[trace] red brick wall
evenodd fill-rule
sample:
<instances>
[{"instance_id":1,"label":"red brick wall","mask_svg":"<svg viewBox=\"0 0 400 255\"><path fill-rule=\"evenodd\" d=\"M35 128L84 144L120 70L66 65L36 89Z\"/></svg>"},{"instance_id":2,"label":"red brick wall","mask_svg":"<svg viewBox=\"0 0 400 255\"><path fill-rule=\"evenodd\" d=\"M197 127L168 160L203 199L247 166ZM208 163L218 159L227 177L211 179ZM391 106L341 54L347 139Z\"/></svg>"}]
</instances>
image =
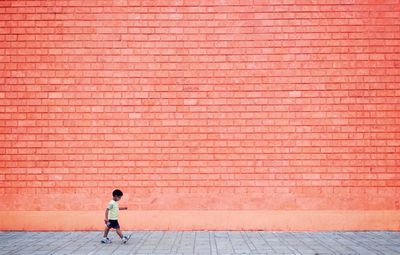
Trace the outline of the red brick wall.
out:
<instances>
[{"instance_id":1,"label":"red brick wall","mask_svg":"<svg viewBox=\"0 0 400 255\"><path fill-rule=\"evenodd\" d=\"M115 1L71 0L39 1L0 1L0 199L0 210L103 210L113 188L121 188L125 193L123 201L132 210L272 210L400 210L400 160L400 5L398 0L378 1L235 0Z\"/></svg>"}]
</instances>

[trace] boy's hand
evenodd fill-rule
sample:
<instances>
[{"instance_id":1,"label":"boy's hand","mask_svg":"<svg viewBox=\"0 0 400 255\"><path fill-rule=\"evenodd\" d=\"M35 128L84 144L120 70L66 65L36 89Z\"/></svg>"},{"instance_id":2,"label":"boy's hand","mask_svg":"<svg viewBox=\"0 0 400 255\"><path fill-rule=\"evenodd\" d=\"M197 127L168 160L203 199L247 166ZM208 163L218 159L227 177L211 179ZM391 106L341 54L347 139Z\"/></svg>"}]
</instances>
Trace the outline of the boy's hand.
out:
<instances>
[{"instance_id":1,"label":"boy's hand","mask_svg":"<svg viewBox=\"0 0 400 255\"><path fill-rule=\"evenodd\" d=\"M108 226L108 219L104 219L105 224Z\"/></svg>"}]
</instances>

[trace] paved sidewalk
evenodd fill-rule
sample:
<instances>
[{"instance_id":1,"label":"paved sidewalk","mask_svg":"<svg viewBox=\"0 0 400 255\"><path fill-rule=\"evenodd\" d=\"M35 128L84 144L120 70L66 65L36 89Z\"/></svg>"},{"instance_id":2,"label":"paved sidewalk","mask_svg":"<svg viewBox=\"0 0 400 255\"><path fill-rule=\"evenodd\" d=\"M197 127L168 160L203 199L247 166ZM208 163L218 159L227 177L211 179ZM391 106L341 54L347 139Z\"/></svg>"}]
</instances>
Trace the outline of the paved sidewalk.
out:
<instances>
[{"instance_id":1,"label":"paved sidewalk","mask_svg":"<svg viewBox=\"0 0 400 255\"><path fill-rule=\"evenodd\" d=\"M101 232L0 232L0 254L15 255L27 254L31 255L54 254L111 254L115 255L122 254L243 254L360 254L381 254L388 255L400 254L400 232L387 232L383 231L365 232L274 232L252 231L139 231L124 233L128 234L132 233L131 240L124 245L113 231L109 236L113 239L113 244L100 244Z\"/></svg>"}]
</instances>

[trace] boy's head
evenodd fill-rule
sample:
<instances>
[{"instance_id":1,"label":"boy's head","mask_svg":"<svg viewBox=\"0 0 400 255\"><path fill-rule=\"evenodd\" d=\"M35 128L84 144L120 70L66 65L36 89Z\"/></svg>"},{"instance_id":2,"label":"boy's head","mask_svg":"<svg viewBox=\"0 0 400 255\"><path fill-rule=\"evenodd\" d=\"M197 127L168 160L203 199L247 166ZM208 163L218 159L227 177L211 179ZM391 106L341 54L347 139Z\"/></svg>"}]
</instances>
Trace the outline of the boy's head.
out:
<instances>
[{"instance_id":1,"label":"boy's head","mask_svg":"<svg viewBox=\"0 0 400 255\"><path fill-rule=\"evenodd\" d=\"M114 190L112 194L113 196L113 200L115 201L119 201L123 195L123 192L121 190L117 189L115 190Z\"/></svg>"}]
</instances>

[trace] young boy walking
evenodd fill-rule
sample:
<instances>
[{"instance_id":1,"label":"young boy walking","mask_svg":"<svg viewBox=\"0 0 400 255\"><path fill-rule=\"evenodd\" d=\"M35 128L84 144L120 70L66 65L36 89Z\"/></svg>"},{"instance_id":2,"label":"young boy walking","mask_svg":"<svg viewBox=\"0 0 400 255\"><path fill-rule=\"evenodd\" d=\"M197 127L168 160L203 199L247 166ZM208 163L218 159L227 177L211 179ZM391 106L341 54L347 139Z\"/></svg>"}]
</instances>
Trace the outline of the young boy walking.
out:
<instances>
[{"instance_id":1,"label":"young boy walking","mask_svg":"<svg viewBox=\"0 0 400 255\"><path fill-rule=\"evenodd\" d=\"M105 217L104 221L106 225L101 243L111 243L111 240L107 237L110 229L114 228L119 236L122 240L123 243L125 243L129 240L129 236L124 236L121 231L119 226L118 219L119 210L127 210L127 207L119 207L118 202L122 197L123 195L122 191L118 189L115 189L112 194L113 198L112 199L109 203L105 212Z\"/></svg>"}]
</instances>

